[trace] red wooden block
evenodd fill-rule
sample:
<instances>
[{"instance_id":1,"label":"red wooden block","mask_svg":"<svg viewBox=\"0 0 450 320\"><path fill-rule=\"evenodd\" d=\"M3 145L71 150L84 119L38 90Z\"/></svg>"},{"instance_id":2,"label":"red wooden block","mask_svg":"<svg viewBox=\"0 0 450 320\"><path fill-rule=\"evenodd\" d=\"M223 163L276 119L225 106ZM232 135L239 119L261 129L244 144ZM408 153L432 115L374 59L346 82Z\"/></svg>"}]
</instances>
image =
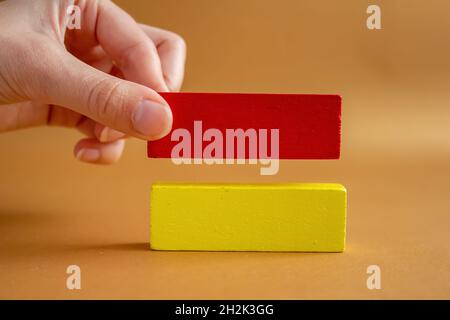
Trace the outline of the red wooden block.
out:
<instances>
[{"instance_id":1,"label":"red wooden block","mask_svg":"<svg viewBox=\"0 0 450 320\"><path fill-rule=\"evenodd\" d=\"M186 128L194 138L194 121L201 121L203 132L210 128L219 129L225 138L226 129L235 129L240 128L244 130L251 129L268 129L270 138L270 129L279 129L279 159L338 159L340 155L341 115L341 97L336 95L286 94L239 94L217 93L160 93L169 104L173 113L173 128L170 134L160 140L148 142L147 154L151 158L170 158L173 147L180 142L171 140L172 131L181 128ZM202 147L206 146L210 142L202 142Z\"/></svg>"}]
</instances>

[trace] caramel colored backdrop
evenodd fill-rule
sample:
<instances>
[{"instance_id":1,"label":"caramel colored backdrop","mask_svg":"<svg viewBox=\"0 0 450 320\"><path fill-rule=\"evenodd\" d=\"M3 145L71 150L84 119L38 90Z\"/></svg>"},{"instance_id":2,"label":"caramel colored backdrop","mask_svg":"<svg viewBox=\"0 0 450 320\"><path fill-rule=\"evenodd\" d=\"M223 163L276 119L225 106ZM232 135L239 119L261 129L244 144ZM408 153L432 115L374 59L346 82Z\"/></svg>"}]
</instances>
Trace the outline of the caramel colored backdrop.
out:
<instances>
[{"instance_id":1,"label":"caramel colored backdrop","mask_svg":"<svg viewBox=\"0 0 450 320\"><path fill-rule=\"evenodd\" d=\"M53 128L30 129L0 135L0 298L270 298L281 299L318 298L450 298L450 2L446 0L345 1L263 0L123 0L117 2L139 21L172 30L181 34L189 45L184 91L303 93L340 93L343 97L343 136L342 159L338 161L283 161L277 176L259 176L259 166L175 166L168 160L150 160L146 158L146 144L142 141L130 140L123 161L112 167L100 167L79 163L72 157L72 148L79 135L67 129ZM226 182L341 182L349 189L347 250L341 254L186 252L155 252L149 250L149 187L155 181ZM82 290L66 290L66 267L72 264L80 265L82 274ZM379 4L382 10L382 30L367 30L366 24L368 4ZM382 290L367 290L368 265L380 265Z\"/></svg>"}]
</instances>

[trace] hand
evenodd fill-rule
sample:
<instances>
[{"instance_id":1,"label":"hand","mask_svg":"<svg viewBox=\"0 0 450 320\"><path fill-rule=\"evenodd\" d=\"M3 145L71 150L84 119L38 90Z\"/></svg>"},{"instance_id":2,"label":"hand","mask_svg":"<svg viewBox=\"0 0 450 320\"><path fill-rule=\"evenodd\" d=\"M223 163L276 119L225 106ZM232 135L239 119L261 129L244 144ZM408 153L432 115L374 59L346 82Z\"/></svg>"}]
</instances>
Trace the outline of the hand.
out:
<instances>
[{"instance_id":1,"label":"hand","mask_svg":"<svg viewBox=\"0 0 450 320\"><path fill-rule=\"evenodd\" d=\"M116 162L121 156L124 146L124 138L128 135L147 140L158 139L169 133L172 123L172 115L169 107L157 91L176 91L180 89L183 79L185 58L185 44L181 37L171 32L144 25L139 25L125 12L108 0L80 0L74 2L81 10L81 29L66 28L66 9L74 1L62 0L8 0L0 4L0 132L38 125L56 125L76 128L88 136L75 144L74 153L78 159L86 162L107 164Z\"/></svg>"}]
</instances>

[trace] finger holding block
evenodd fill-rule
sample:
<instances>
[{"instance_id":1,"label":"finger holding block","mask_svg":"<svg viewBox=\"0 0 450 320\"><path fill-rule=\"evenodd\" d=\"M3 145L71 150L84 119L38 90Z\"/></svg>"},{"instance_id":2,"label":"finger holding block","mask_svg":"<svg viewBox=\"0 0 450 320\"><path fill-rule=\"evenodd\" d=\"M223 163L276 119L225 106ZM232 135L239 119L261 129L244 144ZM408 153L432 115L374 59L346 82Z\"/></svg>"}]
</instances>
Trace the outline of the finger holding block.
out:
<instances>
[{"instance_id":1,"label":"finger holding block","mask_svg":"<svg viewBox=\"0 0 450 320\"><path fill-rule=\"evenodd\" d=\"M346 188L339 184L301 183L294 184L153 184L151 192L150 235L150 244L152 249L157 250L222 251L275 251L298 252L342 252L345 247L346 223Z\"/></svg>"}]
</instances>

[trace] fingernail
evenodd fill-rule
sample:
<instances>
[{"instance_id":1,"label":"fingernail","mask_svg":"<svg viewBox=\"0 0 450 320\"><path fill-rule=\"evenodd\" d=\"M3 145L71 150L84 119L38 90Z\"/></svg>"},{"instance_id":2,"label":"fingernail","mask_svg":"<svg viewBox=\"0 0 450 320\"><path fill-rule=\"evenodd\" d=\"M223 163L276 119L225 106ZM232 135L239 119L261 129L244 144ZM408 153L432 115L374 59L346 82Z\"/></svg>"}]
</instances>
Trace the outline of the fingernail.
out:
<instances>
[{"instance_id":1,"label":"fingernail","mask_svg":"<svg viewBox=\"0 0 450 320\"><path fill-rule=\"evenodd\" d=\"M76 154L76 158L79 160L87 162L94 162L100 159L100 151L96 149L81 148Z\"/></svg>"},{"instance_id":2,"label":"fingernail","mask_svg":"<svg viewBox=\"0 0 450 320\"><path fill-rule=\"evenodd\" d=\"M165 105L149 100L142 100L139 104L132 118L133 122L134 129L141 134L151 139L157 139L162 137L166 135L170 132L172 124L172 113L169 106Z\"/></svg>"},{"instance_id":3,"label":"fingernail","mask_svg":"<svg viewBox=\"0 0 450 320\"><path fill-rule=\"evenodd\" d=\"M102 143L115 141L124 137L126 135L125 134L121 132L114 129L108 127L104 127L101 132L99 136L99 141L102 142Z\"/></svg>"}]
</instances>

